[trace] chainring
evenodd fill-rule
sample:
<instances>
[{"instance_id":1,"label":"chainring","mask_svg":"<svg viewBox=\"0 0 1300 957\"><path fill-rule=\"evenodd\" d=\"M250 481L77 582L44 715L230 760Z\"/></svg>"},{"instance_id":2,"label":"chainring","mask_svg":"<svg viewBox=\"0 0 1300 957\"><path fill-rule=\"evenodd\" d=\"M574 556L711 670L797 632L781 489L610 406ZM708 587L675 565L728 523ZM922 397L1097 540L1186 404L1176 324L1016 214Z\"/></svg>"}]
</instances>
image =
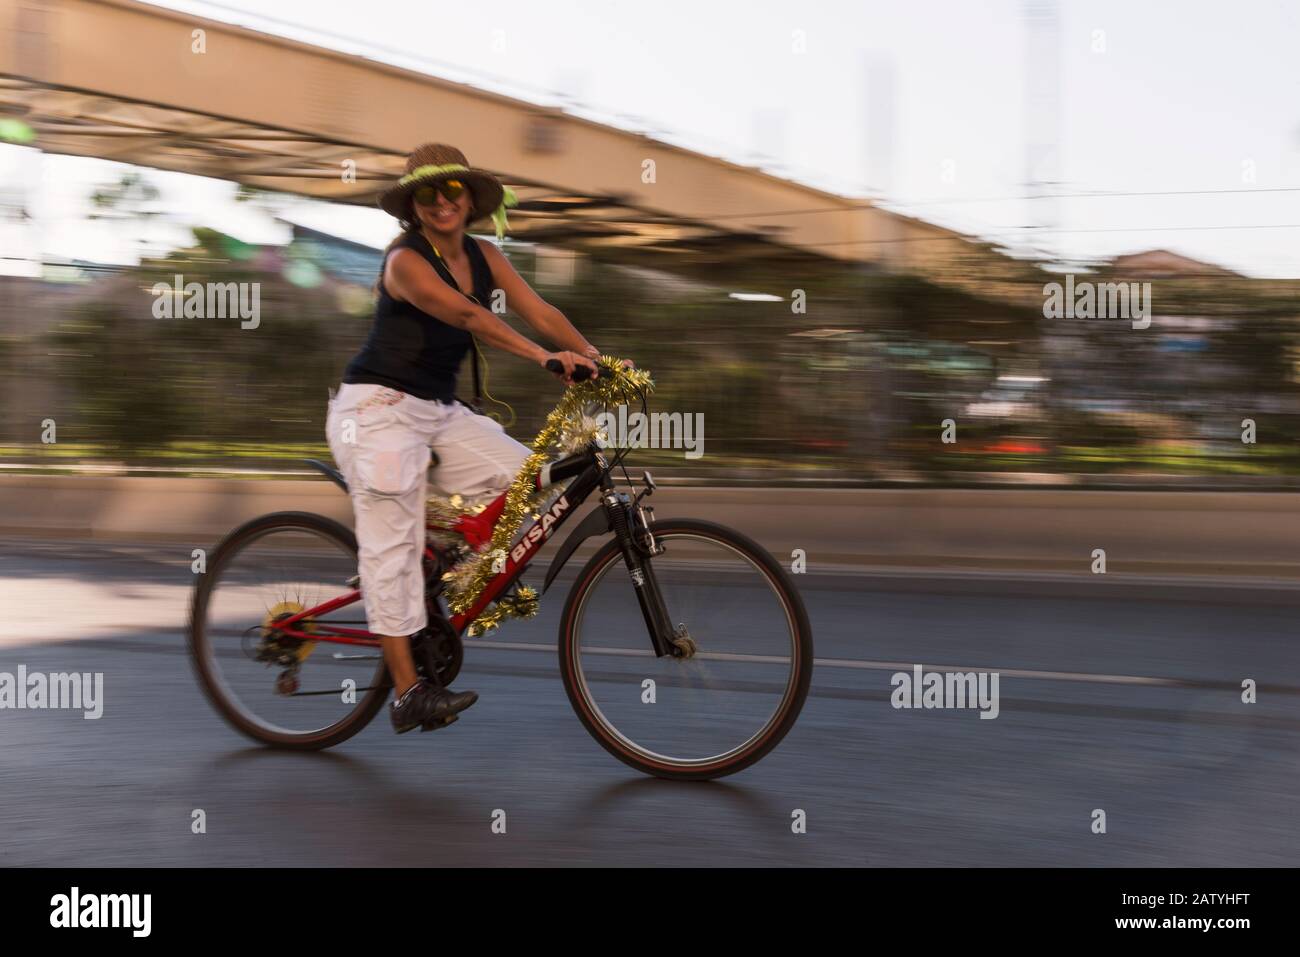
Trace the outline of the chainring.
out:
<instances>
[{"instance_id":1,"label":"chainring","mask_svg":"<svg viewBox=\"0 0 1300 957\"><path fill-rule=\"evenodd\" d=\"M445 617L431 614L427 628L412 639L412 650L418 672L427 676L432 670L442 687L449 687L458 675L463 662L464 648L461 640Z\"/></svg>"}]
</instances>

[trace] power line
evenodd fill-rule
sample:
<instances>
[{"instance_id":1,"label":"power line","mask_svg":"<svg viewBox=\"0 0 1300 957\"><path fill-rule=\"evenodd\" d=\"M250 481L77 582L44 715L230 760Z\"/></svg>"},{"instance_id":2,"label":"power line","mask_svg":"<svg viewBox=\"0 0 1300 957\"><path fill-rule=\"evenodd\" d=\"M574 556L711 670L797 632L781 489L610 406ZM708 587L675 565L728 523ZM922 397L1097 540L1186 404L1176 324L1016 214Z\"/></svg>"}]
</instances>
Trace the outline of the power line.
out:
<instances>
[{"instance_id":1,"label":"power line","mask_svg":"<svg viewBox=\"0 0 1300 957\"><path fill-rule=\"evenodd\" d=\"M1191 231L1242 230L1300 228L1299 224L1251 224L1235 225L1219 224L1184 226L1155 226L1087 228L1052 230L1034 230L1032 234L1057 233L1082 234L1087 233L1140 232ZM1008 227L1006 231L1012 233L1032 227Z\"/></svg>"},{"instance_id":2,"label":"power line","mask_svg":"<svg viewBox=\"0 0 1300 957\"><path fill-rule=\"evenodd\" d=\"M1156 191L1106 191L1033 195L1029 196L973 197L915 202L885 199L848 201L848 205L814 207L758 213L738 213L707 216L709 220L735 219L753 217L804 215L837 212L851 212L867 209L879 209L884 207L913 208L923 206L934 206L997 202L1014 202L1045 199L1072 198L1148 197L1153 196L1259 194L1295 192L1300 194L1300 187L1269 187L1246 189L1211 189Z\"/></svg>"},{"instance_id":3,"label":"power line","mask_svg":"<svg viewBox=\"0 0 1300 957\"><path fill-rule=\"evenodd\" d=\"M1024 196L983 197L979 198L962 198L947 200L935 199L916 202L896 201L884 201L896 205L910 207L989 202L1003 202L1065 198L1102 198L1125 197L1179 196L1202 195L1262 194L1282 192L1300 192L1300 187L1265 187L1261 188L1169 190L1157 191L1096 191L1069 193L1054 193Z\"/></svg>"},{"instance_id":4,"label":"power line","mask_svg":"<svg viewBox=\"0 0 1300 957\"><path fill-rule=\"evenodd\" d=\"M1276 229L1300 228L1300 223L1294 224L1219 225L1183 226L1149 226L1046 230L1033 227L1004 227L994 235L1010 238L1023 231L1027 237L1048 234L1077 234L1131 232L1197 231ZM813 247L885 244L967 240L963 235L908 237L889 239L851 240L803 244Z\"/></svg>"}]
</instances>

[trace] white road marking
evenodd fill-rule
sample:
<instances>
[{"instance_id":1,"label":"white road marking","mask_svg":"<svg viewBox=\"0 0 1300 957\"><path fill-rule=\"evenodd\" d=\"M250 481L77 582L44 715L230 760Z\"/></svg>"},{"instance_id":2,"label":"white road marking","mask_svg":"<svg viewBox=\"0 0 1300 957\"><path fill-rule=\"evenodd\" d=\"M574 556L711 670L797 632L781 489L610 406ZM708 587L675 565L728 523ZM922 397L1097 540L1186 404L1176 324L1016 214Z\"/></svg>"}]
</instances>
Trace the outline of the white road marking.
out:
<instances>
[{"instance_id":1,"label":"white road marking","mask_svg":"<svg viewBox=\"0 0 1300 957\"><path fill-rule=\"evenodd\" d=\"M1005 677L1162 687L1179 687L1192 683L1186 680L1156 677L1013 669L925 664L927 671L955 672L994 671ZM862 670L901 671L911 672L916 663L842 659L814 658L814 666L818 668L838 668ZM490 638L467 643L468 649L491 648L519 651L554 652L556 647L551 644L494 641ZM775 656L700 652L695 656L699 659L771 664L785 664L789 658ZM583 649L590 654L630 657L652 657L654 652L643 650L592 647Z\"/></svg>"}]
</instances>

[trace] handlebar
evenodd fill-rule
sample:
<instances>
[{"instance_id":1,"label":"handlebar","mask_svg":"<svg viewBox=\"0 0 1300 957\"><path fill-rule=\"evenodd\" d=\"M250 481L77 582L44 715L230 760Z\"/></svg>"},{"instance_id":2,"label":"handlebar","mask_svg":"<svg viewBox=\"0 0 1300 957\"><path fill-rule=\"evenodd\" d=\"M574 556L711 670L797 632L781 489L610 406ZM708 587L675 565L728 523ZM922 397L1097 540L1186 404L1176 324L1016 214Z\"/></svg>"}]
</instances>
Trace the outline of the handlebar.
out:
<instances>
[{"instance_id":1,"label":"handlebar","mask_svg":"<svg viewBox=\"0 0 1300 957\"><path fill-rule=\"evenodd\" d=\"M579 382L592 378L587 366L575 365L572 377L573 381ZM544 364L547 370L557 374L563 374L564 370L563 364L558 359L550 359ZM597 378L611 378L614 374L612 370L602 366L597 366Z\"/></svg>"}]
</instances>

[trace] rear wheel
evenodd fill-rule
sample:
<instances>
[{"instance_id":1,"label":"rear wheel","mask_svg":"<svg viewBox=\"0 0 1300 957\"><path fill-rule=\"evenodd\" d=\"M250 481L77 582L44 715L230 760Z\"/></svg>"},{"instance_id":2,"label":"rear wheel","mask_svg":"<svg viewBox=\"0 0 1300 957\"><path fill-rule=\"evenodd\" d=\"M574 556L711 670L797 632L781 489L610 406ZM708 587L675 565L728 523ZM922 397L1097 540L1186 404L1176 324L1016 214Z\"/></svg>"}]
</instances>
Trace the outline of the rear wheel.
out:
<instances>
[{"instance_id":1,"label":"rear wheel","mask_svg":"<svg viewBox=\"0 0 1300 957\"><path fill-rule=\"evenodd\" d=\"M561 620L559 644L562 677L572 705L589 732L616 758L646 773L672 779L712 779L743 770L771 751L794 725L809 689L813 659L811 631L804 606L788 575L761 546L737 532L709 522L682 519L653 522L650 530L666 550L649 561L677 635L680 656L656 657L618 542L611 539L585 564L571 590Z\"/></svg>"},{"instance_id":2,"label":"rear wheel","mask_svg":"<svg viewBox=\"0 0 1300 957\"><path fill-rule=\"evenodd\" d=\"M231 725L254 740L282 748L316 750L342 743L365 727L385 704L391 685L379 648L291 639L268 627L274 622L348 592L357 573L357 543L351 530L332 520L308 513L284 512L260 517L238 528L219 544L197 584L192 604L189 640L192 660L205 695ZM298 630L309 634L326 624L365 629L363 604L356 602L315 620L303 619Z\"/></svg>"}]
</instances>

